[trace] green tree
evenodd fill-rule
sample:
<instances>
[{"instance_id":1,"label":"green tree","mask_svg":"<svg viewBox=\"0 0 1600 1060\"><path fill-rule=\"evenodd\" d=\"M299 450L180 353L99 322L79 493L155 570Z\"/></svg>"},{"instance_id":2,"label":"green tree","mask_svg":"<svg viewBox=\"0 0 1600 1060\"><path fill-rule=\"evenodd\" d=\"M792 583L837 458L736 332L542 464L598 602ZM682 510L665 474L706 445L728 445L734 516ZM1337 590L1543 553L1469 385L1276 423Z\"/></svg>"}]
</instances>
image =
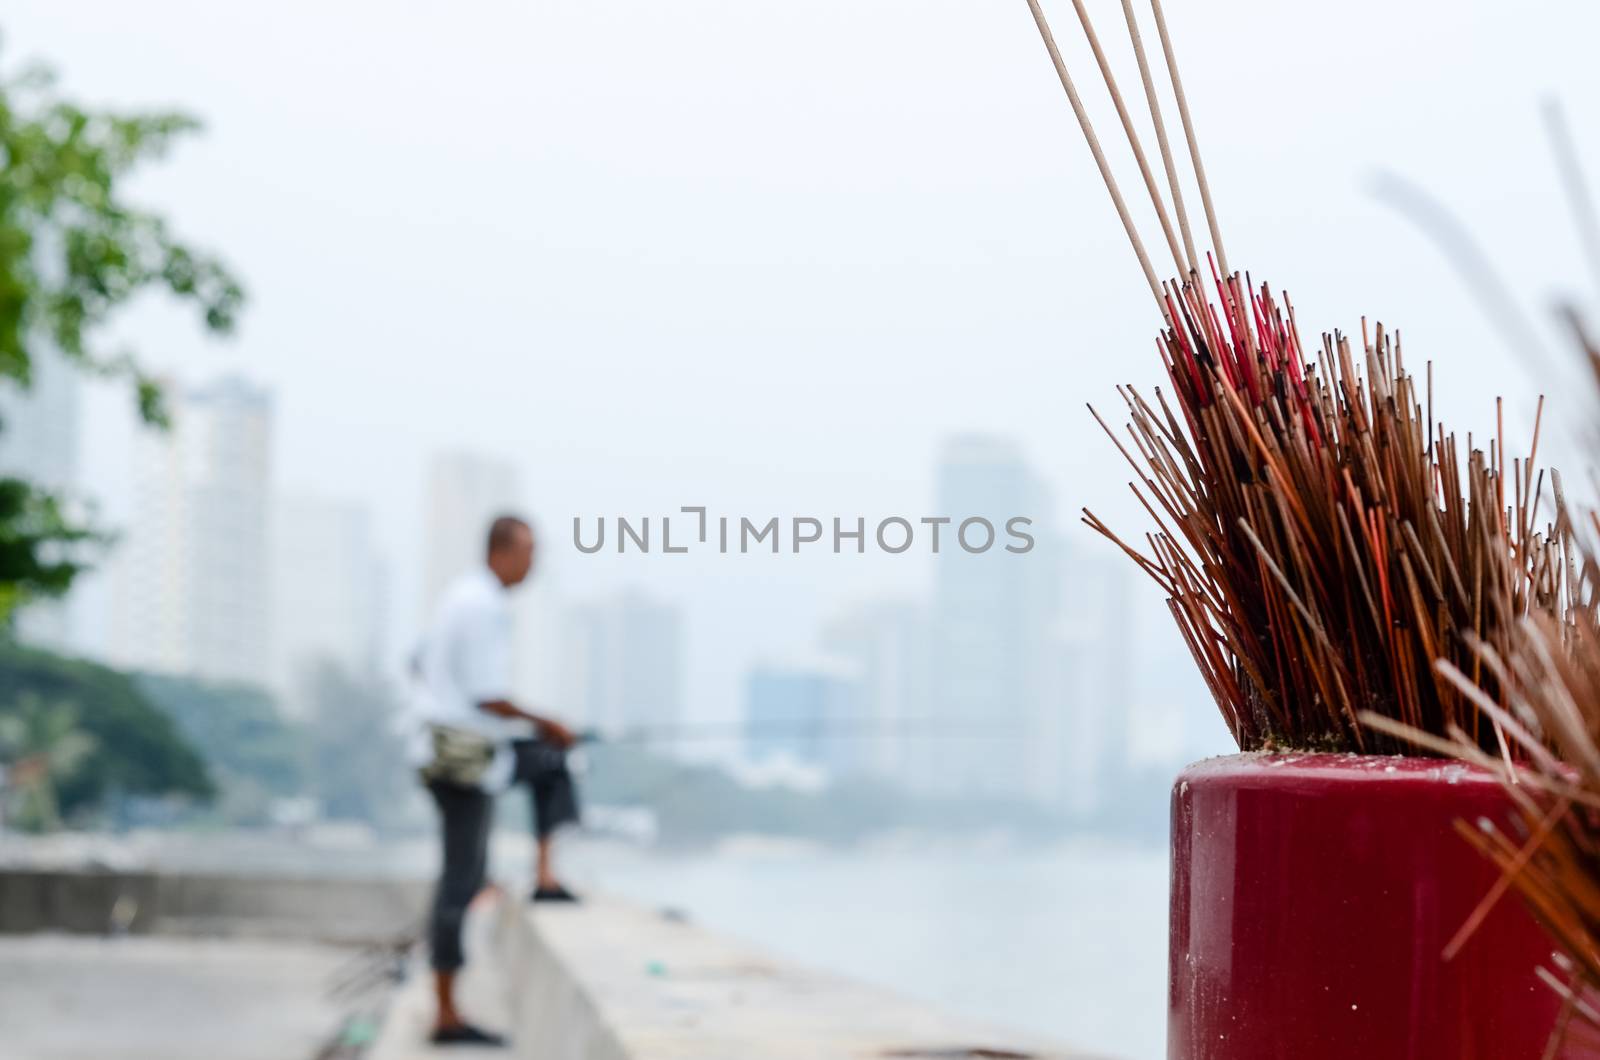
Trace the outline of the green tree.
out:
<instances>
[{"instance_id":1,"label":"green tree","mask_svg":"<svg viewBox=\"0 0 1600 1060\"><path fill-rule=\"evenodd\" d=\"M221 334L232 329L243 299L241 286L218 260L176 239L165 217L130 204L123 195L127 175L139 165L163 155L175 139L199 129L195 119L174 112L118 113L90 110L59 96L51 72L35 66L16 76L0 76L0 385L27 389L40 351L51 346L84 371L129 380L143 420L158 427L167 421L160 385L140 366L134 350L102 346L96 337L119 309L140 293L160 289L197 308L204 328ZM69 516L60 498L17 478L0 478L0 623L27 598L62 593L83 566L83 544L101 536Z\"/></svg>"},{"instance_id":2,"label":"green tree","mask_svg":"<svg viewBox=\"0 0 1600 1060\"><path fill-rule=\"evenodd\" d=\"M96 747L93 737L79 727L77 713L71 704L45 702L33 693L24 694L13 707L0 714L0 761L8 762L10 786L17 795L5 818L15 826L30 831L47 831L60 827L61 819L58 786L77 771Z\"/></svg>"},{"instance_id":3,"label":"green tree","mask_svg":"<svg viewBox=\"0 0 1600 1060\"><path fill-rule=\"evenodd\" d=\"M13 768L46 758L52 812L67 820L95 810L112 790L137 795L209 798L214 792L204 761L171 720L142 695L130 677L100 665L0 642L0 729L9 745L0 749L0 757Z\"/></svg>"},{"instance_id":4,"label":"green tree","mask_svg":"<svg viewBox=\"0 0 1600 1060\"><path fill-rule=\"evenodd\" d=\"M270 693L248 684L163 675L139 674L133 680L140 692L175 724L178 731L206 760L219 793L213 813L228 823L257 824L268 821L273 800L301 793L304 783L301 729L284 719Z\"/></svg>"},{"instance_id":5,"label":"green tree","mask_svg":"<svg viewBox=\"0 0 1600 1060\"><path fill-rule=\"evenodd\" d=\"M89 528L75 524L64 513L61 500L16 477L0 477L0 630L13 610L32 596L56 596L65 591L79 570L80 561L74 556L75 546L98 538Z\"/></svg>"}]
</instances>

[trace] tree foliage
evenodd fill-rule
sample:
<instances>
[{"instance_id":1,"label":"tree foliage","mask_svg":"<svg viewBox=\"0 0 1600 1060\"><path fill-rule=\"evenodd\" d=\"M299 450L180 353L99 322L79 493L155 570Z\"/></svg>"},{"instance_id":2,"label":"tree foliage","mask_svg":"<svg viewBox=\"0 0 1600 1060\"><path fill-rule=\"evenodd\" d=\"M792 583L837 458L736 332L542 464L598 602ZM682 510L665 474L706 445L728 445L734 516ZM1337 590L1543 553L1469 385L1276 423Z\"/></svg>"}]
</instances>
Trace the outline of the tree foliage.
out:
<instances>
[{"instance_id":1,"label":"tree foliage","mask_svg":"<svg viewBox=\"0 0 1600 1060\"><path fill-rule=\"evenodd\" d=\"M30 595L58 595L67 589L78 572L79 564L72 551L73 546L97 539L97 535L84 526L77 525L67 516L60 499L20 479L0 476L0 620L9 614Z\"/></svg>"},{"instance_id":2,"label":"tree foliage","mask_svg":"<svg viewBox=\"0 0 1600 1060\"><path fill-rule=\"evenodd\" d=\"M305 781L301 731L283 718L271 694L248 684L169 675L139 674L134 677L136 687L173 722L181 736L193 746L209 766L219 795L211 812L228 823L257 825L270 821L272 801L300 793Z\"/></svg>"},{"instance_id":3,"label":"tree foliage","mask_svg":"<svg viewBox=\"0 0 1600 1060\"><path fill-rule=\"evenodd\" d=\"M114 113L87 109L58 95L51 73L35 67L13 77L0 77L0 385L28 388L40 350L51 346L84 371L128 380L143 420L159 426L167 421L161 385L141 367L134 350L103 345L99 335L118 310L144 291L163 291L196 308L203 328L220 333L231 331L243 301L242 287L219 260L177 239L165 217L129 203L124 194L127 175L141 164L163 156L176 139L199 129L195 119L176 112ZM82 566L81 551L71 547L94 536L66 516L61 501L32 483L0 478L0 620L22 599L62 592Z\"/></svg>"},{"instance_id":4,"label":"tree foliage","mask_svg":"<svg viewBox=\"0 0 1600 1060\"><path fill-rule=\"evenodd\" d=\"M273 820L273 802L287 797L309 797L324 817L396 829L414 823L420 800L395 724L394 692L377 678L349 673L331 660L318 660L306 671L304 686L304 720L284 717L269 692L247 685L185 677L139 674L134 681L208 762L220 795L207 814L214 820L230 824L262 824Z\"/></svg>"},{"instance_id":5,"label":"tree foliage","mask_svg":"<svg viewBox=\"0 0 1600 1060\"><path fill-rule=\"evenodd\" d=\"M44 761L49 797L46 814L69 820L95 810L111 792L135 795L209 798L214 790L203 759L170 719L141 693L130 677L101 665L0 642L0 759L13 769Z\"/></svg>"},{"instance_id":6,"label":"tree foliage","mask_svg":"<svg viewBox=\"0 0 1600 1060\"><path fill-rule=\"evenodd\" d=\"M9 765L9 787L16 793L5 813L11 824L28 831L47 831L59 827L62 822L56 788L61 779L73 775L96 746L94 739L81 728L73 705L48 702L31 693L23 695L13 707L0 713L0 759Z\"/></svg>"}]
</instances>

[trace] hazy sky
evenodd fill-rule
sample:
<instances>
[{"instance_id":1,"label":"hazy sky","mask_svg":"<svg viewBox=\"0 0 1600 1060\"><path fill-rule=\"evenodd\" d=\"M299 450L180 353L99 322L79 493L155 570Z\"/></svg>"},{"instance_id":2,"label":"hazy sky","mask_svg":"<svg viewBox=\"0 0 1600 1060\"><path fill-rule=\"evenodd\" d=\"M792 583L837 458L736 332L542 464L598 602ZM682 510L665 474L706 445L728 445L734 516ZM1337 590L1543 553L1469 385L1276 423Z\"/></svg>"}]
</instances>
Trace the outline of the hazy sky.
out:
<instances>
[{"instance_id":1,"label":"hazy sky","mask_svg":"<svg viewBox=\"0 0 1600 1060\"><path fill-rule=\"evenodd\" d=\"M922 585L926 558L585 558L569 546L572 515L657 513L697 502L731 514L928 514L938 440L956 430L1014 436L1058 490L1060 524L1079 548L1104 548L1069 518L1085 503L1140 528L1115 457L1082 406L1115 403L1114 383L1156 381L1154 312L1022 0L718 0L503 3L12 0L3 18L5 65L39 55L59 65L70 92L115 105L178 104L203 116L210 130L140 182L141 195L172 210L185 234L227 252L253 296L239 339L218 348L162 306L143 307L127 323L152 361L199 380L232 367L277 388L282 482L369 502L396 572L397 626L415 616L424 459L440 446L513 456L555 547L544 588L572 596L631 581L689 606L700 715L728 716L748 657L804 649L819 617L838 602ZM1600 182L1600 7L1582 2L1338 3L1167 0L1233 263L1291 292L1305 328L1358 328L1362 313L1402 327L1411 361L1436 360L1438 404L1455 426L1489 427L1494 393L1508 396L1508 424L1526 423L1533 392L1431 245L1368 194L1371 174L1388 167L1429 187L1470 220L1536 310L1585 282L1539 121L1538 99L1558 93ZM1068 3L1048 6L1125 181L1134 179ZM96 401L90 467L114 496L121 401ZM1091 0L1109 49L1134 87L1117 3Z\"/></svg>"}]
</instances>

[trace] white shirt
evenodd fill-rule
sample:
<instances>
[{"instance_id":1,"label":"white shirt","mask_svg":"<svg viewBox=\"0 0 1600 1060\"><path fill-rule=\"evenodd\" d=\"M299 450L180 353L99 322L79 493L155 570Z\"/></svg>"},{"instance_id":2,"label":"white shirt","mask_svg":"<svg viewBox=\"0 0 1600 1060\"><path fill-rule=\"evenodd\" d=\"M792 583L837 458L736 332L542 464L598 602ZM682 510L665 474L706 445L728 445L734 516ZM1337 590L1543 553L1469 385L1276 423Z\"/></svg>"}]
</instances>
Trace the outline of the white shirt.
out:
<instances>
[{"instance_id":1,"label":"white shirt","mask_svg":"<svg viewBox=\"0 0 1600 1060\"><path fill-rule=\"evenodd\" d=\"M485 736L497 744L496 756L482 781L485 791L499 791L509 784L514 764L510 741L526 733L522 722L493 715L479 708L482 702L511 699L511 658L512 618L506 589L487 567L479 567L456 578L446 589L420 647L417 662L421 673L413 678L412 715L415 721L412 748L413 763L420 767L432 759L431 725L447 726Z\"/></svg>"}]
</instances>

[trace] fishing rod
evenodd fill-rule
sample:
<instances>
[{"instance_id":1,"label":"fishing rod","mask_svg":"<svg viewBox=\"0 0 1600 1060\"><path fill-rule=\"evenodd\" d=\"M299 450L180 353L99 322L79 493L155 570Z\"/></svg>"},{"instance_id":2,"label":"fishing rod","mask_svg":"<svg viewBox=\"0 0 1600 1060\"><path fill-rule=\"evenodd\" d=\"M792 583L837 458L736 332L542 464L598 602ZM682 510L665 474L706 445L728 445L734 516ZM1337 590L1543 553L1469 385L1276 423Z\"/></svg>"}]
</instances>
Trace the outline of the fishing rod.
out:
<instances>
[{"instance_id":1,"label":"fishing rod","mask_svg":"<svg viewBox=\"0 0 1600 1060\"><path fill-rule=\"evenodd\" d=\"M598 762L584 754L588 747L647 747L700 741L748 739L752 737L790 739L800 743L816 740L847 741L882 739L952 739L970 743L976 740L1018 740L1026 735L1019 726L974 723L933 718L908 718L900 719L811 719L729 720L641 725L608 732L592 727L577 734L578 752L575 765L580 774L598 768ZM626 795L629 804L650 805L685 782L682 772L675 772Z\"/></svg>"},{"instance_id":2,"label":"fishing rod","mask_svg":"<svg viewBox=\"0 0 1600 1060\"><path fill-rule=\"evenodd\" d=\"M608 745L641 745L759 737L784 737L837 740L880 739L1021 739L1026 735L1020 727L956 722L945 719L914 718L883 721L865 719L824 721L800 719L763 721L741 721L737 720L643 725L612 731L596 728L585 729L577 735L579 744Z\"/></svg>"}]
</instances>

